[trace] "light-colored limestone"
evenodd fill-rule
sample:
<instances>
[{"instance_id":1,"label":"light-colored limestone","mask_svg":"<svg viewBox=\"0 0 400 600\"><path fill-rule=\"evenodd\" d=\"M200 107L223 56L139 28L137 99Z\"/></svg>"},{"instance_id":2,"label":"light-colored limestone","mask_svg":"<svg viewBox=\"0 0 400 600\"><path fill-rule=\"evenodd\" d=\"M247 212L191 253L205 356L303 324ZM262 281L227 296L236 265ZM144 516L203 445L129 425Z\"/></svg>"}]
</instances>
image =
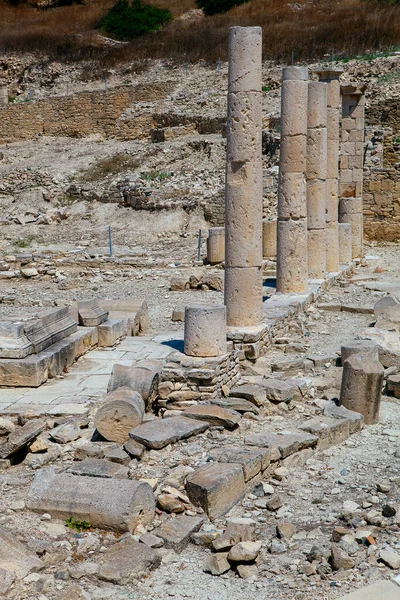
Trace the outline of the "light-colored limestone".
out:
<instances>
[{"instance_id":1,"label":"light-colored limestone","mask_svg":"<svg viewBox=\"0 0 400 600\"><path fill-rule=\"evenodd\" d=\"M3 106L7 106L9 101L8 96L8 86L6 81L0 81L0 107Z\"/></svg>"},{"instance_id":2,"label":"light-colored limestone","mask_svg":"<svg viewBox=\"0 0 400 600\"><path fill-rule=\"evenodd\" d=\"M306 176L307 180L316 179L325 180L327 173L327 136L326 127L322 127L317 129L309 129L307 139L307 163Z\"/></svg>"},{"instance_id":3,"label":"light-colored limestone","mask_svg":"<svg viewBox=\"0 0 400 600\"><path fill-rule=\"evenodd\" d=\"M263 221L263 258L275 258L277 253L277 220L275 219L271 220L265 219Z\"/></svg>"},{"instance_id":4,"label":"light-colored limestone","mask_svg":"<svg viewBox=\"0 0 400 600\"><path fill-rule=\"evenodd\" d=\"M362 198L340 198L339 209L339 217L341 223L349 223L352 228L352 258L363 257L363 223L362 202Z\"/></svg>"},{"instance_id":5,"label":"light-colored limestone","mask_svg":"<svg viewBox=\"0 0 400 600\"><path fill-rule=\"evenodd\" d=\"M106 440L115 442L122 444L129 440L129 431L138 425L142 423L145 410L145 405L142 396L138 393L127 387L121 387L105 395L101 405L98 409L95 416L95 427Z\"/></svg>"},{"instance_id":6,"label":"light-colored limestone","mask_svg":"<svg viewBox=\"0 0 400 600\"><path fill-rule=\"evenodd\" d=\"M284 173L305 173L307 162L307 136L302 134L301 135L289 136L285 138L281 139L280 158L280 170Z\"/></svg>"},{"instance_id":7,"label":"light-colored limestone","mask_svg":"<svg viewBox=\"0 0 400 600\"><path fill-rule=\"evenodd\" d=\"M379 422L379 414L381 399L384 374L384 370L380 362L364 353L355 353L345 360L343 367L343 372L340 399L340 404L346 408L361 413L364 417L365 424L375 424Z\"/></svg>"},{"instance_id":8,"label":"light-colored limestone","mask_svg":"<svg viewBox=\"0 0 400 600\"><path fill-rule=\"evenodd\" d=\"M208 229L207 248L207 262L211 264L217 264L223 262L225 257L225 227L216 227Z\"/></svg>"},{"instance_id":9,"label":"light-colored limestone","mask_svg":"<svg viewBox=\"0 0 400 600\"><path fill-rule=\"evenodd\" d=\"M260 27L231 27L229 33L229 60L228 83L229 89L232 93L246 91L257 91L261 90L262 82L262 73L260 68L262 56L262 31Z\"/></svg>"},{"instance_id":10,"label":"light-colored limestone","mask_svg":"<svg viewBox=\"0 0 400 600\"><path fill-rule=\"evenodd\" d=\"M314 229L312 230L308 230L308 263L309 279L322 279L325 277L326 261L326 252L325 229Z\"/></svg>"},{"instance_id":11,"label":"light-colored limestone","mask_svg":"<svg viewBox=\"0 0 400 600\"><path fill-rule=\"evenodd\" d=\"M308 229L325 229L326 218L326 184L325 180L319 179L312 179L307 182L307 205Z\"/></svg>"},{"instance_id":12,"label":"light-colored limestone","mask_svg":"<svg viewBox=\"0 0 400 600\"><path fill-rule=\"evenodd\" d=\"M277 277L279 277L279 284L277 283L278 292L287 293L304 292L307 288L308 277L307 260L307 218L298 220L278 221L277 252Z\"/></svg>"},{"instance_id":13,"label":"light-colored limestone","mask_svg":"<svg viewBox=\"0 0 400 600\"><path fill-rule=\"evenodd\" d=\"M348 265L352 260L352 227L350 223L338 223L339 231L339 261L340 265Z\"/></svg>"},{"instance_id":14,"label":"light-colored limestone","mask_svg":"<svg viewBox=\"0 0 400 600\"><path fill-rule=\"evenodd\" d=\"M282 220L295 219L299 219L307 217L307 201L306 196L307 192L306 181L303 172L291 173L292 172L284 173L281 172L279 179L279 187L278 194L279 198L278 207L278 219Z\"/></svg>"},{"instance_id":15,"label":"light-colored limestone","mask_svg":"<svg viewBox=\"0 0 400 600\"><path fill-rule=\"evenodd\" d=\"M222 305L213 305L209 306L200 306L186 307L185 314L184 339L184 351L186 355L201 357L210 357L223 355L227 352L226 329L226 307Z\"/></svg>"},{"instance_id":16,"label":"light-colored limestone","mask_svg":"<svg viewBox=\"0 0 400 600\"><path fill-rule=\"evenodd\" d=\"M261 323L262 319L262 303L260 293L262 294L262 267L240 268L231 267L225 271L225 286L224 291L227 310L227 324L231 327L250 327ZM236 300L240 294L240 301Z\"/></svg>"},{"instance_id":17,"label":"light-colored limestone","mask_svg":"<svg viewBox=\"0 0 400 600\"><path fill-rule=\"evenodd\" d=\"M227 158L228 162L246 162L259 155L259 149L261 145L262 131L259 125L262 121L262 95L257 91L245 91L229 94L228 114L227 125Z\"/></svg>"},{"instance_id":18,"label":"light-colored limestone","mask_svg":"<svg viewBox=\"0 0 400 600\"><path fill-rule=\"evenodd\" d=\"M326 246L326 270L329 272L339 272L339 229L337 221L333 221L326 224L325 230Z\"/></svg>"}]
</instances>

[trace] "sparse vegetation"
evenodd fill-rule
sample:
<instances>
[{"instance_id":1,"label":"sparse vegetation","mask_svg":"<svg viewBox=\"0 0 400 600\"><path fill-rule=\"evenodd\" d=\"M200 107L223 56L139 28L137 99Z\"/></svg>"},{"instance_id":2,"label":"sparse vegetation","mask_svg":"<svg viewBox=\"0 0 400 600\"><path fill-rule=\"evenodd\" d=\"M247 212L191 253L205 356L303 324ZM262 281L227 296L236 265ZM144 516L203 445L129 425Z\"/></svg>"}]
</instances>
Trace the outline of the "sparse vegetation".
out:
<instances>
[{"instance_id":1,"label":"sparse vegetation","mask_svg":"<svg viewBox=\"0 0 400 600\"><path fill-rule=\"evenodd\" d=\"M80 182L91 182L100 181L111 175L115 175L121 172L135 169L139 166L140 161L129 154L120 152L108 157L99 160L89 167L77 173L74 179Z\"/></svg>"},{"instance_id":2,"label":"sparse vegetation","mask_svg":"<svg viewBox=\"0 0 400 600\"><path fill-rule=\"evenodd\" d=\"M164 181L170 178L171 174L167 172L161 171L148 171L150 172L145 172L141 173L141 178L146 180L150 182L157 181Z\"/></svg>"},{"instance_id":3,"label":"sparse vegetation","mask_svg":"<svg viewBox=\"0 0 400 600\"><path fill-rule=\"evenodd\" d=\"M107 34L112 36L119 40L127 41L157 30L172 20L172 13L167 9L157 7L150 4L146 4L139 0L133 0L131 4L126 0L119 0L99 22L99 28L103 30Z\"/></svg>"},{"instance_id":4,"label":"sparse vegetation","mask_svg":"<svg viewBox=\"0 0 400 600\"><path fill-rule=\"evenodd\" d=\"M73 517L69 517L65 522L66 526L71 529L75 529L79 532L81 532L89 529L92 527L91 523L85 521L81 521L73 519Z\"/></svg>"}]
</instances>

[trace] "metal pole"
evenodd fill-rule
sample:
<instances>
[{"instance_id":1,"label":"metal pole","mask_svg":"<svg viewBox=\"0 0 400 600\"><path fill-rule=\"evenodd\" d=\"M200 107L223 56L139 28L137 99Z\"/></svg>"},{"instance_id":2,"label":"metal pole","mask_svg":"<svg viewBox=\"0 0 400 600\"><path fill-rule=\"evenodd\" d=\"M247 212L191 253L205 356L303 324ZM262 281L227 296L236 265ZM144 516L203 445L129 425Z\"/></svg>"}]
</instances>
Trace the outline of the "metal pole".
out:
<instances>
[{"instance_id":1,"label":"metal pole","mask_svg":"<svg viewBox=\"0 0 400 600\"><path fill-rule=\"evenodd\" d=\"M109 254L111 258L113 255L113 248L112 231L112 227L110 226L108 227L109 235Z\"/></svg>"},{"instance_id":2,"label":"metal pole","mask_svg":"<svg viewBox=\"0 0 400 600\"><path fill-rule=\"evenodd\" d=\"M201 259L201 247L202 235L202 231L200 228L199 232L198 243L198 250L197 259L199 263Z\"/></svg>"}]
</instances>

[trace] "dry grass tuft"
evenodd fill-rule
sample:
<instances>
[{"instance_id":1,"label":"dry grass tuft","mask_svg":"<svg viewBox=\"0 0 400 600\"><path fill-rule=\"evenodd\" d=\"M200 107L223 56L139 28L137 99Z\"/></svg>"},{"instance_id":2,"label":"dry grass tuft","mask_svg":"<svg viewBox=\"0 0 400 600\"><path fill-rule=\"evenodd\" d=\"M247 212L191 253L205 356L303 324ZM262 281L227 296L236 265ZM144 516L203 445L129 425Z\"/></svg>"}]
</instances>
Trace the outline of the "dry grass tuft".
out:
<instances>
[{"instance_id":1,"label":"dry grass tuft","mask_svg":"<svg viewBox=\"0 0 400 600\"><path fill-rule=\"evenodd\" d=\"M390 5L381 1L355 0L299 0L295 3L286 4L279 0L254 0L237 7L225 14L217 15L194 21L176 20L162 30L145 36L128 44L112 48L101 45L94 28L100 19L116 0L86 0L87 3L46 10L39 10L27 5L12 6L0 0L0 12L3 26L0 32L0 45L7 50L28 51L44 51L52 58L67 61L86 59L98 62L105 69L121 63L148 58L167 58L178 61L189 61L226 59L228 30L231 25L258 25L263 27L264 37L263 46L264 58L281 60L289 62L293 50L296 60L320 59L333 50L336 55L353 55L369 53L400 46L400 5ZM170 10L176 18L196 6L193 0L153 0L154 4Z\"/></svg>"}]
</instances>

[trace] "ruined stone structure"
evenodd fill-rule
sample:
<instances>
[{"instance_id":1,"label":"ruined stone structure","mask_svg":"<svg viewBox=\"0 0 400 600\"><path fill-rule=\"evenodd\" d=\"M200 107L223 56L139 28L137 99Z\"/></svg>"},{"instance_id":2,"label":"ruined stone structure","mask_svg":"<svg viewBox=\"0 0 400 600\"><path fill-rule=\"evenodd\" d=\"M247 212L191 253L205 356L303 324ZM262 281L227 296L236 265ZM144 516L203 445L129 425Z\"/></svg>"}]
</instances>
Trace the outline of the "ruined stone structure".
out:
<instances>
[{"instance_id":1,"label":"ruined stone structure","mask_svg":"<svg viewBox=\"0 0 400 600\"><path fill-rule=\"evenodd\" d=\"M308 70L304 67L288 67L283 69L282 95L281 106L281 132L280 173L278 196L277 264L277 291L285 293L306 291L308 282L307 247L307 210L305 174L306 170L307 142L308 77Z\"/></svg>"},{"instance_id":2,"label":"ruined stone structure","mask_svg":"<svg viewBox=\"0 0 400 600\"><path fill-rule=\"evenodd\" d=\"M260 325L262 319L262 162L261 158L262 140L262 75L261 66L262 30L258 27L234 27L230 29L229 40L228 107L227 132L226 198L225 303L227 307L227 325L233 327L244 327Z\"/></svg>"},{"instance_id":3,"label":"ruined stone structure","mask_svg":"<svg viewBox=\"0 0 400 600\"><path fill-rule=\"evenodd\" d=\"M307 217L308 239L308 273L310 279L324 279L326 270L326 239L325 232L326 210L327 140L327 85L322 82L309 82L308 87L308 121L307 144L307 168L306 172L307 188Z\"/></svg>"},{"instance_id":4,"label":"ruined stone structure","mask_svg":"<svg viewBox=\"0 0 400 600\"><path fill-rule=\"evenodd\" d=\"M3 106L7 106L9 101L8 96L8 86L6 82L0 80L0 107Z\"/></svg>"},{"instance_id":5,"label":"ruined stone structure","mask_svg":"<svg viewBox=\"0 0 400 600\"><path fill-rule=\"evenodd\" d=\"M223 262L225 257L225 227L216 227L214 228L210 228L208 232L207 245L207 262L211 264L217 264Z\"/></svg>"},{"instance_id":6,"label":"ruined stone structure","mask_svg":"<svg viewBox=\"0 0 400 600\"><path fill-rule=\"evenodd\" d=\"M342 100L342 137L340 167L340 221L350 223L352 227L352 244L353 258L363 257L363 172L364 150L364 126L365 94L366 84L349 83L341 86Z\"/></svg>"},{"instance_id":7,"label":"ruined stone structure","mask_svg":"<svg viewBox=\"0 0 400 600\"><path fill-rule=\"evenodd\" d=\"M185 354L189 356L204 357L214 357L223 355L227 353L226 330L226 307L223 305L213 305L209 306L200 306L186 307L185 314L184 349Z\"/></svg>"}]
</instances>

